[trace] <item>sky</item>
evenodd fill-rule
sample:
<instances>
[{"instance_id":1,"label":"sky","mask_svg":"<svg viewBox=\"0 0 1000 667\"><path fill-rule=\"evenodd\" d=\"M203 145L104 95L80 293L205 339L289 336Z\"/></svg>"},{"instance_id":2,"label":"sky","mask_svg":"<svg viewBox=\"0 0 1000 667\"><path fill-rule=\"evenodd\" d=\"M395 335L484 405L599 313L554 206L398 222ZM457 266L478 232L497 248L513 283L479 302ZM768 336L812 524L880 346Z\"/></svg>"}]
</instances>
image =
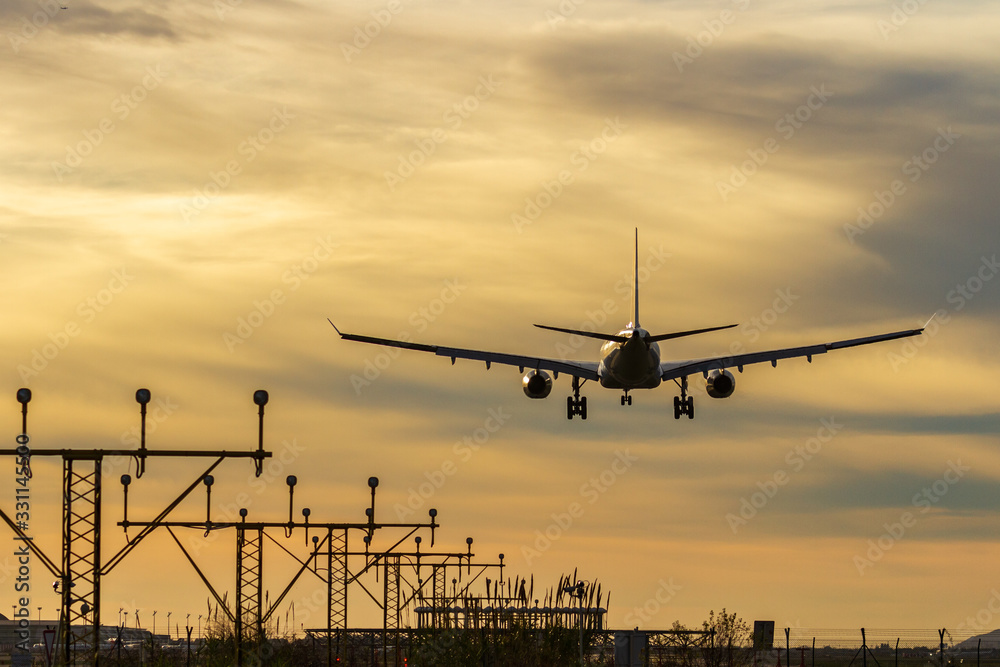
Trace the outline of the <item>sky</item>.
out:
<instances>
[{"instance_id":1,"label":"sky","mask_svg":"<svg viewBox=\"0 0 1000 667\"><path fill-rule=\"evenodd\" d=\"M247 507L251 521L287 519L287 474L296 474L295 511L309 506L312 522L364 521L369 476L377 476L379 521L424 521L431 506L439 511L436 549L465 552L468 535L479 563L505 555L505 575L533 577L538 591L571 571L611 592L610 627L668 628L675 620L695 628L715 609L798 628L993 628L997 593L998 369L997 187L1000 147L995 5L969 1L504 2L224 0L203 3L13 0L1 4L0 271L5 283L0 367L8 402L0 417L12 445L21 423L16 388L32 388L28 430L32 447L134 449L138 387L152 390L147 445L164 449L253 449L258 435L253 390L266 388L265 445L275 456L258 479L247 461L227 461L215 474L213 518ZM353 333L538 356L595 361L600 343L533 328L534 323L614 332L628 323L635 228L641 269L641 325L655 333L739 323L735 329L661 343L664 360L827 342L930 324L922 337L744 369L733 397L714 401L692 377L697 419L672 419L673 385L633 393L633 406L620 406L618 393L587 383L588 420L565 419L569 379L561 376L547 401L525 398L517 369L340 341L326 319ZM205 613L207 592L168 535L160 530L104 579L102 618L140 608L142 623ZM129 519L151 519L206 468L205 462L154 460L129 491ZM34 460L31 530L49 554L59 553L60 462ZM105 460L104 553L123 547L121 473L137 471L125 456ZM220 590L233 592L233 534L184 537ZM270 544L264 583L274 600L295 563ZM316 622L317 579L293 588L297 628ZM380 615L361 590L351 590L350 624L379 625ZM207 502L200 490L176 510L176 520L202 520ZM37 562L33 607L58 605ZM0 583L14 599L10 556ZM387 528L372 543L385 549L397 539ZM12 476L0 506L14 505ZM301 531L287 545L305 549Z\"/></svg>"}]
</instances>

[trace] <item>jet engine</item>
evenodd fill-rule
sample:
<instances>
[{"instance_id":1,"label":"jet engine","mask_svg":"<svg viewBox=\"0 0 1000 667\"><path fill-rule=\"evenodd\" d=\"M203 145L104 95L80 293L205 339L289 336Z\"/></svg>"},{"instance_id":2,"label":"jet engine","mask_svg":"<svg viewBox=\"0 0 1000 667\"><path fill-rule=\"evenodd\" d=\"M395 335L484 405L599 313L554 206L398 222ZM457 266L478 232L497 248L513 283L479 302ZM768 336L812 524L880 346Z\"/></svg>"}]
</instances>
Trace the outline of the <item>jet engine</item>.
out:
<instances>
[{"instance_id":1,"label":"jet engine","mask_svg":"<svg viewBox=\"0 0 1000 667\"><path fill-rule=\"evenodd\" d=\"M732 395L735 389L735 379L732 373L726 370L714 370L708 375L706 389L709 396L715 398L726 398Z\"/></svg>"},{"instance_id":2,"label":"jet engine","mask_svg":"<svg viewBox=\"0 0 1000 667\"><path fill-rule=\"evenodd\" d=\"M551 393L553 382L551 377L546 371L540 370L530 370L525 375L522 382L524 394L528 397L534 399L542 399L547 397Z\"/></svg>"}]
</instances>

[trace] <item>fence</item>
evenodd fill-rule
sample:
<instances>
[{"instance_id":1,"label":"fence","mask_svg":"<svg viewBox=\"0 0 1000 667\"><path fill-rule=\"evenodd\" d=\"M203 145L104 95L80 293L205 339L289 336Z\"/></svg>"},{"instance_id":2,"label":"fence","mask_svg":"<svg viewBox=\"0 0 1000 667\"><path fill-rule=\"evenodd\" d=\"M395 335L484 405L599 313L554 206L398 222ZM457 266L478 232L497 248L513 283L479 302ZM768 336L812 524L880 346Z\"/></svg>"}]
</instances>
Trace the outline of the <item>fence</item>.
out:
<instances>
[{"instance_id":1,"label":"fence","mask_svg":"<svg viewBox=\"0 0 1000 667\"><path fill-rule=\"evenodd\" d=\"M607 630L586 631L585 665L607 667L639 665L647 667L871 667L1000 667L1000 631L987 634L971 631L884 629L815 629L789 628L776 631L773 649L755 651L749 647L718 645L713 636L661 631L630 632ZM416 637L421 631L402 630L386 639L391 648L388 656L381 652L382 634L378 631L353 635L350 654L341 664L366 665L418 665L451 664L437 655L429 660L410 650ZM615 662L616 635L640 634L645 648L637 655L637 662ZM498 656L475 664L497 665L516 664ZM324 637L312 654L317 664L322 664ZM575 659L564 664L579 665Z\"/></svg>"},{"instance_id":2,"label":"fence","mask_svg":"<svg viewBox=\"0 0 1000 667\"><path fill-rule=\"evenodd\" d=\"M1000 666L1000 632L936 629L856 629L852 630L789 628L775 634L775 649L780 648L782 664L786 666L824 667L828 665L878 665L882 667L952 665L967 667ZM770 651L766 662L758 656L758 664L777 665L778 651Z\"/></svg>"},{"instance_id":3,"label":"fence","mask_svg":"<svg viewBox=\"0 0 1000 667\"><path fill-rule=\"evenodd\" d=\"M583 664L594 667L867 667L1000 667L1000 630L988 633L943 630L845 629L779 629L775 633L773 648L764 651L744 646L720 645L711 634L658 631L586 630ZM549 667L580 665L577 629L572 628L522 629L520 638L513 629L487 633L481 630L365 629L333 631L329 637L314 632L305 638L272 640L260 646L247 648L249 666L292 665L299 667L349 666L356 667L416 667L481 665L491 667L542 665ZM100 664L110 667L137 665L205 666L227 664L222 658L232 654L232 638L195 644L189 654L186 646L159 646L152 642L119 650L102 650ZM639 640L640 650L623 652L621 644L623 634ZM0 666L11 663L7 654L0 658ZM36 654L36 664L45 664L40 654Z\"/></svg>"}]
</instances>

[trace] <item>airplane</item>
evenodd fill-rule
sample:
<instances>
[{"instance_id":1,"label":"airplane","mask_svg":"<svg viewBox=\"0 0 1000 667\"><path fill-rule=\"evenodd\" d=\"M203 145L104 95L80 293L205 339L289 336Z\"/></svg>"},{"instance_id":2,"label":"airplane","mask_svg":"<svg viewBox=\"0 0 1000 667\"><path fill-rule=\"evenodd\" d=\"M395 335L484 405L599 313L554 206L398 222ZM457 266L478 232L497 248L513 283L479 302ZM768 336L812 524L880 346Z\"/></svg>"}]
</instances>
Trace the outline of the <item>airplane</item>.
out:
<instances>
[{"instance_id":1,"label":"airplane","mask_svg":"<svg viewBox=\"0 0 1000 667\"><path fill-rule=\"evenodd\" d=\"M597 381L602 387L622 390L621 405L632 405L631 390L657 388L662 382L673 381L678 387L681 395L674 397L674 419L694 418L694 398L688 394L688 376L703 374L708 395L717 399L727 398L735 392L735 377L729 369L736 368L741 374L747 365L770 362L774 368L779 360L803 357L811 364L813 356L831 351L919 335L925 327L827 343L790 348L677 361L661 361L658 342L732 328L735 324L653 335L639 325L639 288L638 233L636 229L636 240L631 321L619 332L611 334L535 324L538 328L601 340L600 360L596 362L580 362L433 345L344 333L328 320L342 339L391 347L428 352L452 359L467 359L485 362L487 370L494 363L518 367L523 376L522 389L529 399L545 399L551 392L554 379L561 373L571 376L573 394L567 398L567 419L579 415L583 421L587 419L587 397L579 395L582 385L588 381Z\"/></svg>"}]
</instances>

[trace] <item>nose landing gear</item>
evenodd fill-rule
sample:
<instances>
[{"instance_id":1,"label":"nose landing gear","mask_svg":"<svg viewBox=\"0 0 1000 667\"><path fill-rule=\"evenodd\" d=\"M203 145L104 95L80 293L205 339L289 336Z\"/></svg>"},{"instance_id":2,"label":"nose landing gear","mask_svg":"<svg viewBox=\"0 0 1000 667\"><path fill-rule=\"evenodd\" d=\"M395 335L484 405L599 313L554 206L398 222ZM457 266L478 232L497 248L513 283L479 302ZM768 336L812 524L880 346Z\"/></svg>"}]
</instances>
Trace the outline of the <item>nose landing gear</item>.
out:
<instances>
[{"instance_id":1,"label":"nose landing gear","mask_svg":"<svg viewBox=\"0 0 1000 667\"><path fill-rule=\"evenodd\" d=\"M632 406L632 397L628 395L628 390L624 390L624 394L621 398L621 405L623 406L627 405Z\"/></svg>"}]
</instances>

